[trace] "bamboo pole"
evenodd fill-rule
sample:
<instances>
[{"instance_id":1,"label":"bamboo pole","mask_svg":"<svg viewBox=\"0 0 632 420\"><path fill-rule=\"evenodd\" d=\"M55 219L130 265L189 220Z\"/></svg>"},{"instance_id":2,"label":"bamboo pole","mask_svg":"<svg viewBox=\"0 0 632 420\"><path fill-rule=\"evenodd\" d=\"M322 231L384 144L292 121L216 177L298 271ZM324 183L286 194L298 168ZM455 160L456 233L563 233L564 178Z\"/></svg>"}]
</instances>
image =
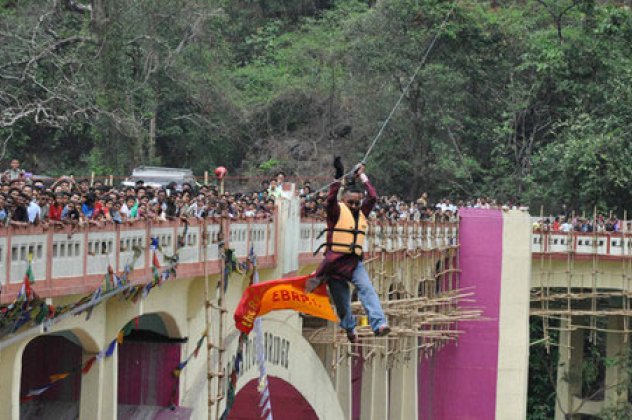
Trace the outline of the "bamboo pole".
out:
<instances>
[{"instance_id":1,"label":"bamboo pole","mask_svg":"<svg viewBox=\"0 0 632 420\"><path fill-rule=\"evenodd\" d=\"M206 325L205 332L207 339L207 395L208 399L207 412L207 417L211 419L211 408L213 404L212 395L212 353L211 330L211 305L210 288L208 270L208 250L209 238L206 219L203 220L203 228L204 230L202 236L204 265L203 263L204 287L205 313L205 321Z\"/></svg>"},{"instance_id":2,"label":"bamboo pole","mask_svg":"<svg viewBox=\"0 0 632 420\"><path fill-rule=\"evenodd\" d=\"M220 235L219 250L219 254L221 265L221 271L220 276L221 280L220 293L217 305L220 313L218 331L218 338L219 344L217 348L218 352L218 359L217 361L218 367L215 375L217 378L216 410L216 419L220 419L220 401L224 398L222 384L224 376L223 365L223 355L225 351L224 334L224 318L226 310L224 306L225 302L225 290L228 280L228 274L226 274L226 251L225 232L224 225L225 221L222 216L219 234ZM221 183L223 193L223 179Z\"/></svg>"}]
</instances>

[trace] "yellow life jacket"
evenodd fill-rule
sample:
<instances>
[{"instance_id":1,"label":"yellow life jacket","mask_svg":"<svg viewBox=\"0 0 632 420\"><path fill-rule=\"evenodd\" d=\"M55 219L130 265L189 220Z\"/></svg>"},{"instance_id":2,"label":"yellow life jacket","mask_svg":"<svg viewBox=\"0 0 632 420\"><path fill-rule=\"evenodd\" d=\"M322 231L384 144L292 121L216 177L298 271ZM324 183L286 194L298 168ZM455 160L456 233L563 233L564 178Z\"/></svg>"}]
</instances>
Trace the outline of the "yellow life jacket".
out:
<instances>
[{"instance_id":1,"label":"yellow life jacket","mask_svg":"<svg viewBox=\"0 0 632 420\"><path fill-rule=\"evenodd\" d=\"M368 226L367 220L361 210L356 221L351 211L345 203L339 202L340 214L336 225L332 228L327 230L332 232L331 241L326 243L328 249L337 252L349 254L354 253L360 257L363 252L363 246Z\"/></svg>"}]
</instances>

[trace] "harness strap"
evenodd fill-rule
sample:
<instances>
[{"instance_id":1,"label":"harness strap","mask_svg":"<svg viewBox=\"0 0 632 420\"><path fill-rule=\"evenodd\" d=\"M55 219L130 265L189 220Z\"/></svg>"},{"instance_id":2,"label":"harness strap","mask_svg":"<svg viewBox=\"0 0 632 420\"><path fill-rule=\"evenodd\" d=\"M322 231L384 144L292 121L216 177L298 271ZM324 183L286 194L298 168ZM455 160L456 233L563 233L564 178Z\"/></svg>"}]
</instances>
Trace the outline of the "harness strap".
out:
<instances>
[{"instance_id":1,"label":"harness strap","mask_svg":"<svg viewBox=\"0 0 632 420\"><path fill-rule=\"evenodd\" d=\"M317 255L322 248L328 246L326 247L337 246L348 247L352 252L357 248L361 249L362 251L363 247L361 245L355 244L338 243L332 242L329 243L325 242L326 243L322 243L313 253L313 256Z\"/></svg>"},{"instance_id":2,"label":"harness strap","mask_svg":"<svg viewBox=\"0 0 632 420\"><path fill-rule=\"evenodd\" d=\"M357 229L357 222L356 225L356 229L334 228L336 227L330 228L326 228L322 230L319 234L316 239L320 239L323 235L324 233L329 232L341 232L350 233L354 234L354 238L356 238L358 234L366 235L366 233Z\"/></svg>"}]
</instances>

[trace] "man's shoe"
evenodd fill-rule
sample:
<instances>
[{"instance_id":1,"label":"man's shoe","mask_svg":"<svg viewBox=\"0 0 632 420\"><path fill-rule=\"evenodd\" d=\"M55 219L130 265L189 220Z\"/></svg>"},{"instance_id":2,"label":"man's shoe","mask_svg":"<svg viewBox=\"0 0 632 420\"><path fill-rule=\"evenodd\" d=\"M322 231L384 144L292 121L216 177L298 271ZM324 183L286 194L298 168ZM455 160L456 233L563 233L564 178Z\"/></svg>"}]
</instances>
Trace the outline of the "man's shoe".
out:
<instances>
[{"instance_id":1,"label":"man's shoe","mask_svg":"<svg viewBox=\"0 0 632 420\"><path fill-rule=\"evenodd\" d=\"M391 331L390 327L387 325L381 325L375 332L375 336L380 337L387 336Z\"/></svg>"},{"instance_id":2,"label":"man's shoe","mask_svg":"<svg viewBox=\"0 0 632 420\"><path fill-rule=\"evenodd\" d=\"M350 343L355 344L359 343L358 342L358 337L355 331L356 330L346 330L346 334L348 339Z\"/></svg>"}]
</instances>

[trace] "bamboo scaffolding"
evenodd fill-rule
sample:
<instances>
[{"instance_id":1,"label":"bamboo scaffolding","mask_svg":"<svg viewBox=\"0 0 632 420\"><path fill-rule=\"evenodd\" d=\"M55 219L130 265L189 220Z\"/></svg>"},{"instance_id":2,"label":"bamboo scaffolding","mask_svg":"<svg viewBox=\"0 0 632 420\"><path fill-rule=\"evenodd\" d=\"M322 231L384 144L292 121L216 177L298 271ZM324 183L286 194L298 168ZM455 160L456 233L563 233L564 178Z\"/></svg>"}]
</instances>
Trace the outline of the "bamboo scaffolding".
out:
<instances>
[{"instance_id":1,"label":"bamboo scaffolding","mask_svg":"<svg viewBox=\"0 0 632 420\"><path fill-rule=\"evenodd\" d=\"M448 343L456 342L463 331L457 328L458 322L482 320L482 309L475 306L475 290L471 288L459 288L461 271L458 262L458 241L452 234L446 235L446 225L436 222L431 227L421 228L417 224L412 227L382 226L381 231L371 226L367 239L369 249L365 263L391 327L391 333L385 337L375 337L370 327L362 322L355 330L361 342L351 345L347 340L344 332L331 324L321 328L304 328L303 333L307 340L313 344L333 345L334 356L345 348L349 355L362 355L366 361L378 353L386 356L388 365L409 358L411 353L419 350L419 356L428 356ZM361 320L365 319L361 302L352 302L352 311ZM332 373L336 370L340 357L332 357L330 369Z\"/></svg>"},{"instance_id":2,"label":"bamboo scaffolding","mask_svg":"<svg viewBox=\"0 0 632 420\"><path fill-rule=\"evenodd\" d=\"M542 228L540 232L540 250L539 254L540 270L537 284L532 288L530 298L531 304L530 315L543 318L543 337L530 344L544 344L548 349L550 345L570 348L571 334L566 334L566 343L556 343L550 338L549 331L558 331L567 332L579 330L588 331L587 338L591 343L597 344L597 333L624 334L624 343L629 340L632 311L632 243L627 226L627 211L624 212L623 227L620 232L611 232L607 240L603 240L597 230L598 213L594 207L592 221L595 228L591 233L582 233L583 237L590 235L591 250L586 273L578 272L576 263L577 255L575 251L576 232L569 232L566 236L566 266L564 270L554 270L552 261L554 252L549 248L550 243L543 243L547 238ZM621 329L604 328L604 321L610 317L619 317L623 320ZM602 257L604 244L609 248L621 247L621 252ZM620 271L615 270L614 255L620 260ZM540 214L542 220L544 212L542 208ZM549 321L554 321L556 325L551 325Z\"/></svg>"}]
</instances>

